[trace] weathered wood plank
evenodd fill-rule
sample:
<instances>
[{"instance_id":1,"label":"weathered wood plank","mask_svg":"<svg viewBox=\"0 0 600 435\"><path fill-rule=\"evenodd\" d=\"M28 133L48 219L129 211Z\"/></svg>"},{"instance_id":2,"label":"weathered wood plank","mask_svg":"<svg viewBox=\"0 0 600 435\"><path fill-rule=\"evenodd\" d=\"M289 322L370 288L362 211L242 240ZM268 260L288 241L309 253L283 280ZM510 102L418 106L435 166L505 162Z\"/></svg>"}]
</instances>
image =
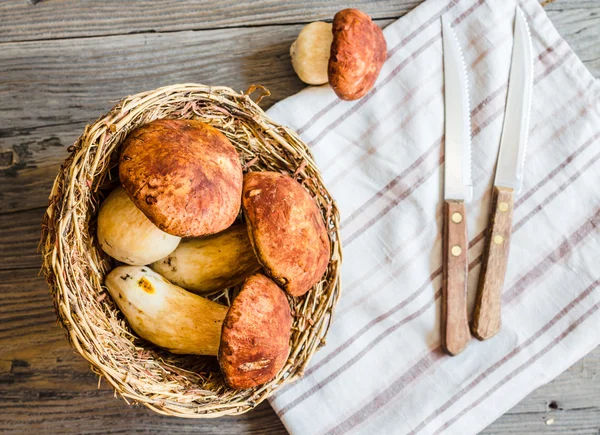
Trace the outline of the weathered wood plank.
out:
<instances>
[{"instance_id":1,"label":"weathered wood plank","mask_svg":"<svg viewBox=\"0 0 600 435\"><path fill-rule=\"evenodd\" d=\"M0 214L26 210L37 208L47 205L47 199L60 165L68 155L67 149L85 129L85 122L56 126L50 126L24 130L16 129L11 131L15 136L0 138L0 156L5 156L4 165L0 165Z\"/></svg>"},{"instance_id":2,"label":"weathered wood plank","mask_svg":"<svg viewBox=\"0 0 600 435\"><path fill-rule=\"evenodd\" d=\"M539 388L481 433L486 435L509 434L581 434L598 435L600 428L600 384L599 380L600 366L600 346L571 367L555 380Z\"/></svg>"},{"instance_id":3,"label":"weathered wood plank","mask_svg":"<svg viewBox=\"0 0 600 435\"><path fill-rule=\"evenodd\" d=\"M505 414L492 425L480 433L483 435L506 435L510 434L517 435L523 434L532 435L545 435L556 434L565 435L569 434L574 435L598 435L599 431L600 413L600 408L585 408L566 411L519 414Z\"/></svg>"},{"instance_id":4,"label":"weathered wood plank","mask_svg":"<svg viewBox=\"0 0 600 435\"><path fill-rule=\"evenodd\" d=\"M30 268L35 268L39 269L41 266L41 257L37 252L37 247L41 234L41 222L46 208L37 208L30 210L0 215L0 271L7 270Z\"/></svg>"},{"instance_id":5,"label":"weathered wood plank","mask_svg":"<svg viewBox=\"0 0 600 435\"><path fill-rule=\"evenodd\" d=\"M568 43L590 71L596 78L600 77L600 4L597 0L591 1L587 0L567 1L562 0L548 5L547 10L548 15L561 35ZM579 7L572 7L575 5Z\"/></svg>"},{"instance_id":6,"label":"weathered wood plank","mask_svg":"<svg viewBox=\"0 0 600 435\"><path fill-rule=\"evenodd\" d=\"M305 0L240 2L233 0L146 0L131 2L116 0L95 0L83 2L76 0L46 0L42 1L12 0L3 0L0 4L0 42L53 39L150 32L167 32L209 29L240 26L241 27L305 23L321 20L331 20L336 12L345 7L358 7L376 18L398 18L418 5L423 0L392 0L360 1L345 5L335 0Z\"/></svg>"},{"instance_id":7,"label":"weathered wood plank","mask_svg":"<svg viewBox=\"0 0 600 435\"><path fill-rule=\"evenodd\" d=\"M319 20L331 20L334 14L342 8L351 6L360 8L375 18L399 18L419 4L423 0L398 0L356 1L347 6L334 0L293 0L284 2L274 1L252 2L251 7L246 3L233 0L144 0L132 2L125 2L118 0L92 0L84 2L76 0L3 0L0 5L0 42L24 41L156 32L168 32L206 29L306 23ZM546 5L546 10L559 12L592 8L598 4L595 0L557 0Z\"/></svg>"},{"instance_id":8,"label":"weathered wood plank","mask_svg":"<svg viewBox=\"0 0 600 435\"><path fill-rule=\"evenodd\" d=\"M303 84L294 75L288 51L301 26L283 26L266 29L258 28L228 30L190 31L171 33L112 36L108 37L3 44L0 53L0 75L12 85L0 90L0 97L3 102L1 111L3 120L0 137L12 136L14 128L25 132L41 126L91 122L124 96L174 83L193 82L230 86L241 91L254 82L266 85L273 93L271 104L303 88Z\"/></svg>"}]
</instances>

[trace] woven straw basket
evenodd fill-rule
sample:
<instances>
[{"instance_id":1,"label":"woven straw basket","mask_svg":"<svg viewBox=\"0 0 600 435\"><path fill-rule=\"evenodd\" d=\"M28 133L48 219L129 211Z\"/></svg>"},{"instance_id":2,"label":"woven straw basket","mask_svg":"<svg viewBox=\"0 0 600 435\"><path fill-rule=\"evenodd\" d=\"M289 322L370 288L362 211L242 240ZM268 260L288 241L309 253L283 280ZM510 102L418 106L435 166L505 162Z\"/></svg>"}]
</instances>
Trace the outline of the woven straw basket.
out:
<instances>
[{"instance_id":1,"label":"woven straw basket","mask_svg":"<svg viewBox=\"0 0 600 435\"><path fill-rule=\"evenodd\" d=\"M340 292L339 272L341 261L341 249L338 232L339 218L335 203L323 183L310 151L294 132L271 121L248 95L258 89L261 97L269 94L264 88L254 86L243 95L231 89L194 84L183 84L165 87L125 98L108 113L86 129L70 150L71 154L63 164L53 186L43 224L41 246L44 273L50 287L59 321L65 327L70 343L91 365L93 371L106 379L127 402L142 404L161 414L194 418L210 418L243 413L253 408L273 392L301 376L312 355L324 342ZM96 217L101 200L118 184L117 164L120 145L130 131L141 125L160 118L199 119L212 125L227 136L238 151L245 171L267 170L288 173L301 182L318 203L330 234L332 256L326 273L320 282L303 297L289 299L294 318L290 354L286 364L273 380L259 387L247 390L234 390L225 386L215 358L172 354L136 337L103 286L104 277L116 263L99 249L95 235ZM213 300L228 305L239 289L231 288L211 296Z\"/></svg>"}]
</instances>

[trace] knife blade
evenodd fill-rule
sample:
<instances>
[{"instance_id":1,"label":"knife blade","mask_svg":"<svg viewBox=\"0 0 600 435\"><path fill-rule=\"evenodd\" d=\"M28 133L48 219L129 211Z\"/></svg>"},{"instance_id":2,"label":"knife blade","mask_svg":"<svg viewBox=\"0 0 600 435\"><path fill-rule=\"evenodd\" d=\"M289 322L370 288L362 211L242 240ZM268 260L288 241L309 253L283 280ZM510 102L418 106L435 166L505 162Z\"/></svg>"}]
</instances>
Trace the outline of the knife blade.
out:
<instances>
[{"instance_id":1,"label":"knife blade","mask_svg":"<svg viewBox=\"0 0 600 435\"><path fill-rule=\"evenodd\" d=\"M479 282L472 327L473 335L480 339L485 340L495 335L501 329L501 296L508 259L512 222L514 195L519 193L522 187L524 167L528 137L531 102L533 87L533 59L531 38L528 23L522 10L517 7L515 17L514 40L504 121L494 183L489 225Z\"/></svg>"},{"instance_id":2,"label":"knife blade","mask_svg":"<svg viewBox=\"0 0 600 435\"><path fill-rule=\"evenodd\" d=\"M468 253L465 203L472 199L471 174L471 129L468 82L463 54L455 34L451 27L449 16L445 15L442 18L442 36L444 53L445 127L444 202L443 252L442 321L442 344L447 353L455 355L461 352L471 339L467 313L467 299Z\"/></svg>"},{"instance_id":3,"label":"knife blade","mask_svg":"<svg viewBox=\"0 0 600 435\"><path fill-rule=\"evenodd\" d=\"M450 18L444 14L442 19L444 58L445 120L445 153L444 176L444 197L448 200L462 200L468 202L472 199L471 160L471 128L469 90L463 53L455 34L451 27Z\"/></svg>"}]
</instances>

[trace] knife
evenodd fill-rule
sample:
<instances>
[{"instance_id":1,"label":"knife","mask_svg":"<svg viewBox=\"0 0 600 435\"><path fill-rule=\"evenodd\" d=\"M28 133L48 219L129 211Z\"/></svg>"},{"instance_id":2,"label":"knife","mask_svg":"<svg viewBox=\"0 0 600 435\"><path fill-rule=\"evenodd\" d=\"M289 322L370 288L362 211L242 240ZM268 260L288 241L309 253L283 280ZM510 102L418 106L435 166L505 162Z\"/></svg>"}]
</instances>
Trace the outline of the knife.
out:
<instances>
[{"instance_id":1,"label":"knife","mask_svg":"<svg viewBox=\"0 0 600 435\"><path fill-rule=\"evenodd\" d=\"M467 294L468 252L465 204L472 199L471 166L471 127L467 76L462 51L451 26L449 16L442 16L442 34L444 54L445 124L444 202L443 252L442 321L442 344L447 353L455 355L461 352L471 339L467 314Z\"/></svg>"},{"instance_id":2,"label":"knife","mask_svg":"<svg viewBox=\"0 0 600 435\"><path fill-rule=\"evenodd\" d=\"M517 8L515 20L514 39L506 108L494 183L488 232L480 274L472 327L472 334L482 341L495 335L501 327L501 296L507 264L511 233L514 195L520 192L523 180L523 172L529 128L530 109L533 86L533 63L531 39L528 24L521 9Z\"/></svg>"}]
</instances>

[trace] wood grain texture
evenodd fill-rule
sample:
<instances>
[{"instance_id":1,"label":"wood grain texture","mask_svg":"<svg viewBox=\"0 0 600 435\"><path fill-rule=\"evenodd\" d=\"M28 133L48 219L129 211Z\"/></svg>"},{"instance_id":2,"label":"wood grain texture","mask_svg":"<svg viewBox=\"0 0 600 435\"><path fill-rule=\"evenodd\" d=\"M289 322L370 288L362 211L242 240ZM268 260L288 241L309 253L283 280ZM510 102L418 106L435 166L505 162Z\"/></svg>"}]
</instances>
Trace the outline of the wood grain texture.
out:
<instances>
[{"instance_id":1,"label":"wood grain texture","mask_svg":"<svg viewBox=\"0 0 600 435\"><path fill-rule=\"evenodd\" d=\"M37 252L37 247L41 234L41 221L45 212L45 207L24 211L0 215L0 271L6 271L18 269L22 269L41 268L41 257Z\"/></svg>"},{"instance_id":2,"label":"wood grain texture","mask_svg":"<svg viewBox=\"0 0 600 435\"><path fill-rule=\"evenodd\" d=\"M77 433L286 434L284 427L266 402L247 415L208 421L190 421L159 416L143 408L126 406L104 383L97 390L97 379L85 361L69 347L62 331L57 326L46 284L38 275L40 261L36 250L40 223L52 181L68 149L86 125L107 111L120 97L178 81L226 84L243 91L252 83L266 84L274 94L262 107L269 106L303 88L289 64L288 48L302 26L291 24L331 18L337 10L348 5L331 0L290 1L258 0L250 3L208 0L142 0L128 3L115 0L4 0L0 1L0 247L0 432L63 434ZM540 388L485 430L483 434L598 434L600 430L600 347L549 384ZM595 0L558 0L545 6L555 26L596 77L600 77L600 4ZM362 0L351 3L377 17L399 17L421 0ZM209 29L237 26L241 28L214 30ZM391 20L377 20L382 27Z\"/></svg>"},{"instance_id":3,"label":"wood grain texture","mask_svg":"<svg viewBox=\"0 0 600 435\"><path fill-rule=\"evenodd\" d=\"M571 367L554 381L539 388L481 433L487 435L526 434L572 434L597 435L600 431L600 382L598 382L598 373L600 373L600 346Z\"/></svg>"},{"instance_id":4,"label":"wood grain texture","mask_svg":"<svg viewBox=\"0 0 600 435\"><path fill-rule=\"evenodd\" d=\"M374 18L398 18L417 6L423 0L392 0L356 1L345 5L335 0L290 0L286 1L266 0L247 2L232 0L139 0L125 2L121 0L90 0L83 2L75 0L1 0L0 5L0 42L69 38L139 33L168 32L236 27L253 27L271 25L306 23L322 20L332 20L334 14L345 7L359 7Z\"/></svg>"},{"instance_id":5,"label":"wood grain texture","mask_svg":"<svg viewBox=\"0 0 600 435\"><path fill-rule=\"evenodd\" d=\"M547 5L546 9L549 17L560 34L568 43L582 61L588 70L596 77L600 77L600 3L596 0L558 0L553 3Z\"/></svg>"},{"instance_id":6,"label":"wood grain texture","mask_svg":"<svg viewBox=\"0 0 600 435\"><path fill-rule=\"evenodd\" d=\"M444 201L443 256L442 315L442 345L447 353L451 355L456 355L464 350L471 338L468 320L467 307L468 245L465 205L463 201Z\"/></svg>"},{"instance_id":7,"label":"wood grain texture","mask_svg":"<svg viewBox=\"0 0 600 435\"><path fill-rule=\"evenodd\" d=\"M492 195L491 208L488 227L486 231L486 238L479 278L477 293L472 323L472 332L475 337L481 340L485 340L494 336L501 329L501 298L508 261L512 226L513 202L513 189L494 186Z\"/></svg>"}]
</instances>

